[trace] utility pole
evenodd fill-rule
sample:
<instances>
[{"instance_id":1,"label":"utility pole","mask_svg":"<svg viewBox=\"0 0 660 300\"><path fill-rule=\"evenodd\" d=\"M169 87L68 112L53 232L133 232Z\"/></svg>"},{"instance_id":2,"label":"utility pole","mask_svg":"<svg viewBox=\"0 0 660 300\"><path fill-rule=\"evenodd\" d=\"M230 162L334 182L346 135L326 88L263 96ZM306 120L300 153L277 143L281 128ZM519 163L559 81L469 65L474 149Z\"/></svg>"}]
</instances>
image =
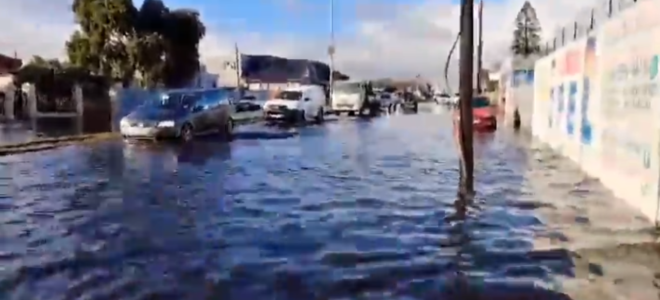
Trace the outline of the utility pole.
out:
<instances>
[{"instance_id":1,"label":"utility pole","mask_svg":"<svg viewBox=\"0 0 660 300\"><path fill-rule=\"evenodd\" d=\"M330 104L329 102L332 96L334 83L334 77L335 67L334 63L335 45L334 19L334 11L335 9L334 4L334 0L330 0L330 44L328 48L328 53L330 61L330 74L328 91L328 95L330 99L328 99L326 105Z\"/></svg>"},{"instance_id":2,"label":"utility pole","mask_svg":"<svg viewBox=\"0 0 660 300\"><path fill-rule=\"evenodd\" d=\"M241 92L240 91L241 85L241 61L239 48L237 43L236 42L234 46L235 54L235 60L234 62L236 74L236 83L237 91Z\"/></svg>"},{"instance_id":3,"label":"utility pole","mask_svg":"<svg viewBox=\"0 0 660 300\"><path fill-rule=\"evenodd\" d=\"M483 93L482 80L482 71L483 65L482 67L483 51L483 11L484 5L483 0L479 0L478 21L478 39L477 60L478 58L477 65L477 93Z\"/></svg>"},{"instance_id":4,"label":"utility pole","mask_svg":"<svg viewBox=\"0 0 660 300\"><path fill-rule=\"evenodd\" d=\"M461 0L460 33L460 75L459 86L460 96L460 117L459 140L461 152L461 170L460 187L459 194L466 196L471 195L474 191L474 162L473 139L473 123L472 100L473 96L474 52L474 0Z\"/></svg>"}]
</instances>

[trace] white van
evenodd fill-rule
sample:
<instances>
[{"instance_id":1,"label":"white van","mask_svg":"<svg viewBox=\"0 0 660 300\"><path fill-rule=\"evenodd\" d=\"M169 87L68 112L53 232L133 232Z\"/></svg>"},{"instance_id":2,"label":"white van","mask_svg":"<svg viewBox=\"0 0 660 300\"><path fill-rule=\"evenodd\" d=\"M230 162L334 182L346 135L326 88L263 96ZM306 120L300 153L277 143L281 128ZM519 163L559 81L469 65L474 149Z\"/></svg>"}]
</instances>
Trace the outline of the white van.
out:
<instances>
[{"instance_id":1,"label":"white van","mask_svg":"<svg viewBox=\"0 0 660 300\"><path fill-rule=\"evenodd\" d=\"M315 85L302 85L300 86L287 88L281 91L272 99L267 100L264 104L264 118L269 121L275 121L305 122L308 120L313 120L320 123L324 121L326 97L323 87Z\"/></svg>"},{"instance_id":2,"label":"white van","mask_svg":"<svg viewBox=\"0 0 660 300\"><path fill-rule=\"evenodd\" d=\"M366 100L366 94L364 89L360 83L354 82L352 83L338 83L333 86L331 99L332 111L338 114L343 113L347 113L350 115L356 115L360 110Z\"/></svg>"}]
</instances>

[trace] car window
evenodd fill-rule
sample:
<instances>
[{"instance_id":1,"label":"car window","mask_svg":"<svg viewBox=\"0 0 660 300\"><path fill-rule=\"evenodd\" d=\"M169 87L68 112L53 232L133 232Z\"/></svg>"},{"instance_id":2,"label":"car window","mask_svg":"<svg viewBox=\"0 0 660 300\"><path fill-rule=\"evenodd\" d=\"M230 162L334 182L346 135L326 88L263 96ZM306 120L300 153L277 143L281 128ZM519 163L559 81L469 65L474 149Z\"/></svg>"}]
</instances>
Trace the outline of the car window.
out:
<instances>
[{"instance_id":1,"label":"car window","mask_svg":"<svg viewBox=\"0 0 660 300\"><path fill-rule=\"evenodd\" d=\"M286 100L301 100L303 95L302 92L298 91L281 91L277 96L276 98Z\"/></svg>"},{"instance_id":2,"label":"car window","mask_svg":"<svg viewBox=\"0 0 660 300\"><path fill-rule=\"evenodd\" d=\"M343 84L338 84L334 86L334 91L340 93L359 93L362 91L362 87L357 83L341 83Z\"/></svg>"},{"instance_id":3,"label":"car window","mask_svg":"<svg viewBox=\"0 0 660 300\"><path fill-rule=\"evenodd\" d=\"M200 92L200 96L201 98L199 102L201 105L208 106L214 106L225 100L227 95L221 90L217 89L213 89L215 90L203 91L205 92Z\"/></svg>"},{"instance_id":4,"label":"car window","mask_svg":"<svg viewBox=\"0 0 660 300\"><path fill-rule=\"evenodd\" d=\"M490 106L490 102L487 98L483 97L475 97L477 98L473 98L472 104L473 108L481 108L488 107Z\"/></svg>"},{"instance_id":5,"label":"car window","mask_svg":"<svg viewBox=\"0 0 660 300\"><path fill-rule=\"evenodd\" d=\"M194 102L194 98L189 94L182 92L174 92L170 93L166 93L161 97L150 100L144 104L148 106L161 109L173 109L175 110L190 107Z\"/></svg>"}]
</instances>

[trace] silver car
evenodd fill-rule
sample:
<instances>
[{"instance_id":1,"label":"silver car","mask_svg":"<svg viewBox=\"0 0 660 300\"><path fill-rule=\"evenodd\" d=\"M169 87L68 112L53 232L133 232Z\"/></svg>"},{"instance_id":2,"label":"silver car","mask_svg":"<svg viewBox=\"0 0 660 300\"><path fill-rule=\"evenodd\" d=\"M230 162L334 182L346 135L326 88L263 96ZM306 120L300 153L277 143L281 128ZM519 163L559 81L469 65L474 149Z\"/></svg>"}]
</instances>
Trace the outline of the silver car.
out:
<instances>
[{"instance_id":1,"label":"silver car","mask_svg":"<svg viewBox=\"0 0 660 300\"><path fill-rule=\"evenodd\" d=\"M177 138L185 142L192 140L195 135L219 131L222 137L226 139L231 139L234 123L232 116L233 107L232 102L235 92L231 89L221 89L191 90L179 90L166 92L158 99L148 101L122 119L120 123L120 130L124 138L149 139Z\"/></svg>"}]
</instances>

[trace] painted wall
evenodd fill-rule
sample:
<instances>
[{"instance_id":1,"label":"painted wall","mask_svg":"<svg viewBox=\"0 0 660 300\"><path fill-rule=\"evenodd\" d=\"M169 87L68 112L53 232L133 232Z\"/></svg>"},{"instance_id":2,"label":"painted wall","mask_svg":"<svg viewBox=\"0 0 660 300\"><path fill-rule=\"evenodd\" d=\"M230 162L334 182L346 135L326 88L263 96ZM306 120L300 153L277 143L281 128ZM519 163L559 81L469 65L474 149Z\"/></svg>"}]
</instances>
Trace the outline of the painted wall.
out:
<instances>
[{"instance_id":1,"label":"painted wall","mask_svg":"<svg viewBox=\"0 0 660 300\"><path fill-rule=\"evenodd\" d=\"M659 74L660 36L660 0L646 0L638 3L604 22L587 36L569 43L538 61L535 66L536 81L534 87L533 135L576 162L588 173L598 178L619 197L641 211L651 220L657 223L658 217L660 174L660 78Z\"/></svg>"}]
</instances>

